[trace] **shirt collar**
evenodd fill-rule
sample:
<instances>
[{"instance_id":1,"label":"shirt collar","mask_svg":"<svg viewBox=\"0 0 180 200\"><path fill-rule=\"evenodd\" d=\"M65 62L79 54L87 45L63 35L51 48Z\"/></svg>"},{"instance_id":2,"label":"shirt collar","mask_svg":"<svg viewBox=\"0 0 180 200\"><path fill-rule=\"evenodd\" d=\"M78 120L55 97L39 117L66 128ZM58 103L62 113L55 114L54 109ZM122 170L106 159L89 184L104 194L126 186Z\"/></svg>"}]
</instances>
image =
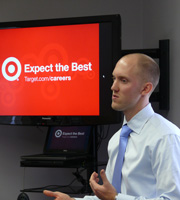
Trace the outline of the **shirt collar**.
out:
<instances>
[{"instance_id":1,"label":"shirt collar","mask_svg":"<svg viewBox=\"0 0 180 200\"><path fill-rule=\"evenodd\" d=\"M141 131L145 124L154 113L154 111L150 103L149 104L135 115L131 120L127 122L125 116L124 118L123 125L126 124L127 124L130 129L131 127L131 130L134 130L132 131L138 134L140 134Z\"/></svg>"}]
</instances>

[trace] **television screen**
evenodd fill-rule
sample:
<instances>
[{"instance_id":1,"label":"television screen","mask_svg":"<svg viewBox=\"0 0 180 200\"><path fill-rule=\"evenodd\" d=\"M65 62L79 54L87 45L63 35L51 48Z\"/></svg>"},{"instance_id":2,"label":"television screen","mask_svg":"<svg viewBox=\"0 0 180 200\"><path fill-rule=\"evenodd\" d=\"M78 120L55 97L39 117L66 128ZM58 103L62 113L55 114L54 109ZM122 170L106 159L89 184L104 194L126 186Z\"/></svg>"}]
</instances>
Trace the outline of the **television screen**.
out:
<instances>
[{"instance_id":1,"label":"television screen","mask_svg":"<svg viewBox=\"0 0 180 200\"><path fill-rule=\"evenodd\" d=\"M100 16L60 19L39 20L15 22L10 22L0 23L0 65L1 69L0 80L0 85L1 89L0 96L0 124L44 125L84 125L103 124L118 123L120 120L120 114L111 109L111 92L110 88L112 83L111 79L113 68L120 57L121 51L120 15L109 15L107 16Z\"/></svg>"}]
</instances>

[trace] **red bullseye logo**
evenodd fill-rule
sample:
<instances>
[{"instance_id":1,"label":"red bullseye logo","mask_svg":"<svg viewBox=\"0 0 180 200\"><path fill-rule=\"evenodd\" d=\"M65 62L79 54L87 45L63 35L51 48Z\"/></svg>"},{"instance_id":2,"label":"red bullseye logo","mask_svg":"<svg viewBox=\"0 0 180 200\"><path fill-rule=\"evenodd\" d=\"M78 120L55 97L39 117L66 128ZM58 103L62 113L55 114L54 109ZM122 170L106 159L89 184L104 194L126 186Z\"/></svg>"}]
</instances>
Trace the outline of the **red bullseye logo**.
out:
<instances>
[{"instance_id":1,"label":"red bullseye logo","mask_svg":"<svg viewBox=\"0 0 180 200\"><path fill-rule=\"evenodd\" d=\"M10 57L8 58L3 62L2 67L2 73L5 79L9 81L14 81L18 79L21 73L21 64L17 58L14 57Z\"/></svg>"}]
</instances>

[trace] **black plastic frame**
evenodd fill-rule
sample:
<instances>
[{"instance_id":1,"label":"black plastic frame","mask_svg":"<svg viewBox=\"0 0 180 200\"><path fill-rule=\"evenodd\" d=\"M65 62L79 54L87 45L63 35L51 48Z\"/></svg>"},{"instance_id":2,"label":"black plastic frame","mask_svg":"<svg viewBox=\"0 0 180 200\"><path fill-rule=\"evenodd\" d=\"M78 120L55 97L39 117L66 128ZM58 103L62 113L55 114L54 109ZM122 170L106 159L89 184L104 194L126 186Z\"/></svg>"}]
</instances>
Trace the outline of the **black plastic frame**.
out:
<instances>
[{"instance_id":1,"label":"black plastic frame","mask_svg":"<svg viewBox=\"0 0 180 200\"><path fill-rule=\"evenodd\" d=\"M119 112L115 111L111 108L111 92L110 88L112 83L112 72L116 63L121 56L121 20L120 15L104 15L102 16L76 17L77 18L50 19L37 20L5 22L0 23L0 29L11 28L16 28L39 27L47 26L68 25L80 24L103 23L110 23L112 27L111 33L112 39L112 44L111 44L112 51L108 50L106 54L110 55L112 57L111 61L105 62L106 55L101 56L102 52L100 50L100 56L104 58L100 58L100 66L104 66L105 66L102 73L102 67L100 69L100 116L40 116L15 116L17 121L13 121L13 124L18 125L40 125L44 126L65 125L87 125L110 124L121 123L121 115ZM0 124L12 124L11 121L12 116L0 116ZM101 78L103 74L107 79ZM105 48L108 49L107 46L106 44ZM103 43L100 41L101 45Z\"/></svg>"}]
</instances>

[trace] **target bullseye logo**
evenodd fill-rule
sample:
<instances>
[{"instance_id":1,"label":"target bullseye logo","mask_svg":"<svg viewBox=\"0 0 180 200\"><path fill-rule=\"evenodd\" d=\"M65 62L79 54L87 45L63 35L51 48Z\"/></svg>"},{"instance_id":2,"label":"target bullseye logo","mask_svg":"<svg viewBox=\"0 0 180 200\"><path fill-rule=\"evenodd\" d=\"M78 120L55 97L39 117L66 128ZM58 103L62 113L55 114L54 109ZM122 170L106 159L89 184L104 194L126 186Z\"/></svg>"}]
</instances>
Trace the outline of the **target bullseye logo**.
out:
<instances>
[{"instance_id":1,"label":"target bullseye logo","mask_svg":"<svg viewBox=\"0 0 180 200\"><path fill-rule=\"evenodd\" d=\"M9 81L14 81L18 79L21 73L21 64L17 58L13 57L9 57L3 62L2 67L2 73L5 79L7 79Z\"/></svg>"},{"instance_id":2,"label":"target bullseye logo","mask_svg":"<svg viewBox=\"0 0 180 200\"><path fill-rule=\"evenodd\" d=\"M58 138L60 138L62 134L62 130L58 129L55 133L55 137Z\"/></svg>"}]
</instances>

